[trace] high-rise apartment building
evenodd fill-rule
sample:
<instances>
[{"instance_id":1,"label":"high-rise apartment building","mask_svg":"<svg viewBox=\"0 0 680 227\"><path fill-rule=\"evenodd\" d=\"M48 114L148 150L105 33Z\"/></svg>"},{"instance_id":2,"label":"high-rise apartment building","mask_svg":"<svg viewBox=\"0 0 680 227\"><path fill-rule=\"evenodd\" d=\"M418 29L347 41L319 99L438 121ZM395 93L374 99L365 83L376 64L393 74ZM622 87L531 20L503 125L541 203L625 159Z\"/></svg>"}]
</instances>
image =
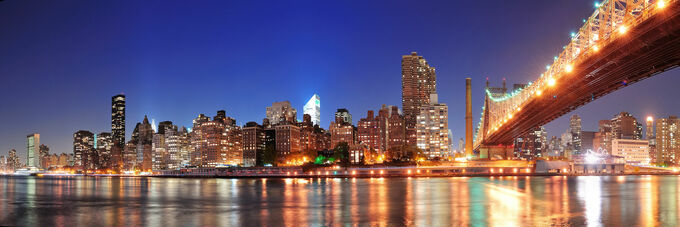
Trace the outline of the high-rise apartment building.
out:
<instances>
[{"instance_id":1,"label":"high-rise apartment building","mask_svg":"<svg viewBox=\"0 0 680 227\"><path fill-rule=\"evenodd\" d=\"M320 99L318 95L314 94L303 107L303 114L308 114L311 118L311 122L315 125L321 125L320 120Z\"/></svg>"},{"instance_id":2,"label":"high-rise apartment building","mask_svg":"<svg viewBox=\"0 0 680 227\"><path fill-rule=\"evenodd\" d=\"M599 120L598 131L595 136L593 143L593 150L598 152L610 154L611 148L611 140L613 139L612 132L612 124L611 120Z\"/></svg>"},{"instance_id":3,"label":"high-rise apartment building","mask_svg":"<svg viewBox=\"0 0 680 227\"><path fill-rule=\"evenodd\" d=\"M81 130L74 133L73 138L74 167L77 169L86 170L90 170L95 169L94 157L95 149L95 139L93 133L85 130Z\"/></svg>"},{"instance_id":4,"label":"high-rise apartment building","mask_svg":"<svg viewBox=\"0 0 680 227\"><path fill-rule=\"evenodd\" d=\"M29 134L27 137L27 141L26 145L27 149L27 158L26 165L27 167L31 167L40 168L39 155L40 135L38 134Z\"/></svg>"},{"instance_id":5,"label":"high-rise apartment building","mask_svg":"<svg viewBox=\"0 0 680 227\"><path fill-rule=\"evenodd\" d=\"M274 125L281 123L285 121L290 122L296 122L297 111L291 105L289 101L283 101L281 102L276 102L272 104L272 106L266 108L266 116L270 123Z\"/></svg>"},{"instance_id":6,"label":"high-rise apartment building","mask_svg":"<svg viewBox=\"0 0 680 227\"><path fill-rule=\"evenodd\" d=\"M415 52L410 53L412 54L402 56L401 66L402 70L402 108L404 112L406 132L407 144L412 145L417 143L416 131L417 117L420 112L420 107L429 103L430 98L430 94L436 93L436 75L434 67L430 67L426 60Z\"/></svg>"},{"instance_id":7,"label":"high-rise apartment building","mask_svg":"<svg viewBox=\"0 0 680 227\"><path fill-rule=\"evenodd\" d=\"M263 127L255 122L249 122L242 128L243 134L243 162L245 167L254 166L262 166L265 164L263 162L265 146L265 132Z\"/></svg>"},{"instance_id":8,"label":"high-rise apartment building","mask_svg":"<svg viewBox=\"0 0 680 227\"><path fill-rule=\"evenodd\" d=\"M668 164L680 164L680 119L676 116L670 116L667 118L658 118L656 124L656 150L658 162L664 162Z\"/></svg>"},{"instance_id":9,"label":"high-rise apartment building","mask_svg":"<svg viewBox=\"0 0 680 227\"><path fill-rule=\"evenodd\" d=\"M450 144L448 133L448 108L446 104L438 103L438 98L436 94L430 94L430 99L429 104L421 105L419 114L417 117L416 132L417 130L417 147L422 150L424 154L428 159L445 158L450 152Z\"/></svg>"}]
</instances>

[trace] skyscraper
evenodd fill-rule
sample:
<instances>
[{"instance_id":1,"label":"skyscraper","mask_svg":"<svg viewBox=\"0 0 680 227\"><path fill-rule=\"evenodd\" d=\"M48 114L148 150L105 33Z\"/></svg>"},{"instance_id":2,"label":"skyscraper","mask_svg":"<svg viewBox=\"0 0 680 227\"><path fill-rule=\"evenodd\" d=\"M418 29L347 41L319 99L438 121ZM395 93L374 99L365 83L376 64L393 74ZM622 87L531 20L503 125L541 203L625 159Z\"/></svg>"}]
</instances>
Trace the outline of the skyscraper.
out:
<instances>
[{"instance_id":1,"label":"skyscraper","mask_svg":"<svg viewBox=\"0 0 680 227\"><path fill-rule=\"evenodd\" d=\"M29 134L27 137L27 159L26 166L29 167L33 167L40 168L39 155L40 135L38 134Z\"/></svg>"},{"instance_id":2,"label":"skyscraper","mask_svg":"<svg viewBox=\"0 0 680 227\"><path fill-rule=\"evenodd\" d=\"M320 122L320 99L318 95L314 94L304 106L303 109L303 114L308 114L311 118L312 123L315 125L321 125Z\"/></svg>"},{"instance_id":3,"label":"skyscraper","mask_svg":"<svg viewBox=\"0 0 680 227\"><path fill-rule=\"evenodd\" d=\"M438 103L438 98L436 94L431 94L429 104L421 105L419 114L417 117L416 133L417 131L417 147L422 150L428 159L443 158L450 152L450 144L448 132L448 108L446 104Z\"/></svg>"},{"instance_id":4,"label":"skyscraper","mask_svg":"<svg viewBox=\"0 0 680 227\"><path fill-rule=\"evenodd\" d=\"M125 143L125 104L126 100L125 95L121 94L112 97L112 105L111 124L111 128L113 145L122 148Z\"/></svg>"},{"instance_id":5,"label":"skyscraper","mask_svg":"<svg viewBox=\"0 0 680 227\"><path fill-rule=\"evenodd\" d=\"M427 62L422 56L418 56L417 52L412 52L411 54L402 56L402 60L401 64L402 68L402 108L404 112L405 120L407 145L415 145L417 140L416 133L416 129L417 117L420 111L421 105L429 104L430 94L436 93L436 79L435 68L429 66Z\"/></svg>"},{"instance_id":6,"label":"skyscraper","mask_svg":"<svg viewBox=\"0 0 680 227\"><path fill-rule=\"evenodd\" d=\"M581 152L582 143L581 132L581 118L577 115L575 114L571 116L570 121L570 131L572 135L571 137L572 141L572 147L575 152Z\"/></svg>"}]
</instances>

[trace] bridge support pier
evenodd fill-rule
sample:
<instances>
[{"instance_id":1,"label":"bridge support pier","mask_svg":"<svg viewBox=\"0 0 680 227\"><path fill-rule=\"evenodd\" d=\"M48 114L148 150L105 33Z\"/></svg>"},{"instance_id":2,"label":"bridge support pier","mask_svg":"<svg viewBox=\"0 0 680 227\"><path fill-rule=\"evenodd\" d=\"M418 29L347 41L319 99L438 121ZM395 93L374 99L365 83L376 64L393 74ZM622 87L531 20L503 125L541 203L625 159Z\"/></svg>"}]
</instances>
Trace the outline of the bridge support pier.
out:
<instances>
[{"instance_id":1,"label":"bridge support pier","mask_svg":"<svg viewBox=\"0 0 680 227\"><path fill-rule=\"evenodd\" d=\"M514 155L514 146L512 145L495 145L493 146L483 145L479 147L479 159L491 160L508 159L512 158Z\"/></svg>"}]
</instances>

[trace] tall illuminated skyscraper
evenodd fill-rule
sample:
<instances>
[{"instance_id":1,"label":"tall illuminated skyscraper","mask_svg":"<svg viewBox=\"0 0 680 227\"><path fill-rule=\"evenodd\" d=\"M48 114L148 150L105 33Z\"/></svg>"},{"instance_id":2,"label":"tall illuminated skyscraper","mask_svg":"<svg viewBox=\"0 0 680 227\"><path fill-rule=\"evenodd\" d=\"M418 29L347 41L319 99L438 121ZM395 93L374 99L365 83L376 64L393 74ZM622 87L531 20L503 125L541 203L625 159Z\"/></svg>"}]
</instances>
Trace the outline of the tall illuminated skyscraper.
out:
<instances>
[{"instance_id":1,"label":"tall illuminated skyscraper","mask_svg":"<svg viewBox=\"0 0 680 227\"><path fill-rule=\"evenodd\" d=\"M111 126L113 145L116 146L123 147L125 143L125 103L126 99L124 94L120 94L112 97L112 105L111 122Z\"/></svg>"},{"instance_id":2,"label":"tall illuminated skyscraper","mask_svg":"<svg viewBox=\"0 0 680 227\"><path fill-rule=\"evenodd\" d=\"M314 94L304 106L303 109L303 114L307 114L311 116L311 120L314 125L321 125L320 122L320 99L318 95Z\"/></svg>"},{"instance_id":3,"label":"tall illuminated skyscraper","mask_svg":"<svg viewBox=\"0 0 680 227\"><path fill-rule=\"evenodd\" d=\"M39 150L40 140L40 135L38 134L29 134L27 137L27 159L26 166L29 167L33 167L40 168L39 155L38 148Z\"/></svg>"},{"instance_id":4,"label":"tall illuminated skyscraper","mask_svg":"<svg viewBox=\"0 0 680 227\"><path fill-rule=\"evenodd\" d=\"M429 104L430 94L436 93L436 79L435 68L429 66L427 62L422 56L418 56L417 52L412 52L411 54L402 56L402 108L404 112L406 131L406 140L408 145L415 145L417 141L416 130L417 117L420 112L420 107Z\"/></svg>"}]
</instances>

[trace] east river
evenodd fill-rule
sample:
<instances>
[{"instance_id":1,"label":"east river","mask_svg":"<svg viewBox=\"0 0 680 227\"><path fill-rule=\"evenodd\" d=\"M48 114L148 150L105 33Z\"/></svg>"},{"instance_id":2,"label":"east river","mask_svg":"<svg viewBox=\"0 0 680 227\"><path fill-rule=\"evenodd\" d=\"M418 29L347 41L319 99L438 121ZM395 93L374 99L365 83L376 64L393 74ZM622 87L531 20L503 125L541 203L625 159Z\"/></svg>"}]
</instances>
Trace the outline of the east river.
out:
<instances>
[{"instance_id":1,"label":"east river","mask_svg":"<svg viewBox=\"0 0 680 227\"><path fill-rule=\"evenodd\" d=\"M288 179L143 178L75 177L48 178L28 177L0 177L0 226L164 226L329 226L353 224L379 226L459 226L463 225L486 226L543 226L548 225L597 226L601 225L624 226L677 226L680 219L680 176L623 176L535 177L368 178Z\"/></svg>"}]
</instances>

